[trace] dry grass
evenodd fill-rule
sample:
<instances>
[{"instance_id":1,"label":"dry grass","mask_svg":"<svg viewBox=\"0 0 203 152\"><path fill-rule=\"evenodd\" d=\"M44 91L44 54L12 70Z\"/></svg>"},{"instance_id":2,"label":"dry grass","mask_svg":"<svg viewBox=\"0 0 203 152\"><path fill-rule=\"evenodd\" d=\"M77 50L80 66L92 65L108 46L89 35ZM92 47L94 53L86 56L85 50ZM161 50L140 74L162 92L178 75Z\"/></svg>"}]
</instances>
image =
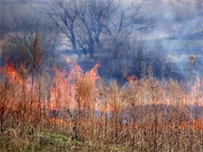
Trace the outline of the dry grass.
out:
<instances>
[{"instance_id":1,"label":"dry grass","mask_svg":"<svg viewBox=\"0 0 203 152\"><path fill-rule=\"evenodd\" d=\"M107 85L97 75L97 66L85 73L77 66L73 65L69 73L62 70L54 70L54 82L51 81L52 77L48 72L43 72L33 78L33 84L30 80L30 76L22 78L21 74L18 74L18 69L13 68L11 64L1 68L0 91L0 108L2 131L0 134L0 150L3 151L152 151L156 152L161 151L199 151L203 151L203 121L202 116L203 112L202 101L202 81L198 80L194 83L192 87L185 87L180 83L173 80L166 80L158 81L151 77L138 80L133 80L120 87L115 80Z\"/></svg>"}]
</instances>

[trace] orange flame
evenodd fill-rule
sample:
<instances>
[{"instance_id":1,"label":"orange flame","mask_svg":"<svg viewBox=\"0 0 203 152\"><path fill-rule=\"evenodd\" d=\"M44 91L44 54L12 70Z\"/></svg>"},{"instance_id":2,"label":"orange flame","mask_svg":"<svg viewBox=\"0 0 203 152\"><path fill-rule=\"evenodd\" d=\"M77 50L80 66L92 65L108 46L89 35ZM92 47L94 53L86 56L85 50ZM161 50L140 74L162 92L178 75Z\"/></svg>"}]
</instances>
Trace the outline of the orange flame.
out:
<instances>
[{"instance_id":1,"label":"orange flame","mask_svg":"<svg viewBox=\"0 0 203 152\"><path fill-rule=\"evenodd\" d=\"M129 83L134 84L136 81L136 76L134 75L128 76L128 71L126 67L123 72L123 77L126 78Z\"/></svg>"},{"instance_id":2,"label":"orange flame","mask_svg":"<svg viewBox=\"0 0 203 152\"><path fill-rule=\"evenodd\" d=\"M71 60L67 57L66 62L71 65L71 69L68 74L65 70L55 70L54 85L50 90L50 100L46 102L46 106L47 110L61 110L66 108L78 110L76 98L76 87L75 82L76 78L81 78L81 80L90 83L94 88L96 82L99 78L97 71L99 64L97 64L90 70L84 73L80 66L75 63L71 63ZM185 105L190 104L194 105L197 104L203 106L200 89L202 82L198 79L195 83L191 88L191 92L186 96L181 96L181 100ZM13 62L8 62L5 66L0 69L2 74L8 78L12 83L17 83L22 84L22 79L17 71L14 67ZM109 103L105 104L103 103L99 103L99 101L95 101L91 107L90 106L91 110L97 110L101 112L105 112L106 113L114 111L114 106ZM189 124L183 121L178 127L178 129L183 129L189 126L193 129L198 130L203 129L203 120L194 120ZM170 105L174 104L173 100L166 96L167 92L163 89L161 92L160 98L156 99L156 101L151 101L158 105L163 104L161 103ZM123 75L128 81L128 82L133 84L136 83L136 75L127 76L127 71L124 71ZM52 118L51 117L50 122L60 125L68 125L65 121ZM77 98L80 99L82 107L79 108L84 110L87 99L81 96ZM37 108L37 102L33 107L33 108ZM12 103L14 105L18 105L13 103Z\"/></svg>"},{"instance_id":3,"label":"orange flame","mask_svg":"<svg viewBox=\"0 0 203 152\"><path fill-rule=\"evenodd\" d=\"M70 58L66 57L66 59L65 59L67 64L70 64L71 62Z\"/></svg>"},{"instance_id":4,"label":"orange flame","mask_svg":"<svg viewBox=\"0 0 203 152\"><path fill-rule=\"evenodd\" d=\"M17 82L21 84L22 84L22 78L21 80L20 76L17 71L16 71L12 62L7 62L5 66L0 69L2 74L8 78L12 83L16 83Z\"/></svg>"},{"instance_id":5,"label":"orange flame","mask_svg":"<svg viewBox=\"0 0 203 152\"><path fill-rule=\"evenodd\" d=\"M133 82L134 84L136 80L136 76L134 75L130 76L128 76L127 79L128 82L133 84Z\"/></svg>"},{"instance_id":6,"label":"orange flame","mask_svg":"<svg viewBox=\"0 0 203 152\"><path fill-rule=\"evenodd\" d=\"M99 66L99 64L96 64L91 70L84 73L81 67L75 63L70 63L71 67L71 68L68 74L65 70L55 70L54 82L54 86L53 87L50 91L50 100L51 101L47 102L46 108L51 110L55 109L56 110L65 109L63 108L73 109L77 109L77 101L75 100L76 90L75 80L77 79L81 79L83 82L87 82L94 87L96 81L99 77L97 73L97 69ZM80 101L81 106L80 109L84 109L86 102L86 101L85 99L84 101L82 96L77 97Z\"/></svg>"}]
</instances>

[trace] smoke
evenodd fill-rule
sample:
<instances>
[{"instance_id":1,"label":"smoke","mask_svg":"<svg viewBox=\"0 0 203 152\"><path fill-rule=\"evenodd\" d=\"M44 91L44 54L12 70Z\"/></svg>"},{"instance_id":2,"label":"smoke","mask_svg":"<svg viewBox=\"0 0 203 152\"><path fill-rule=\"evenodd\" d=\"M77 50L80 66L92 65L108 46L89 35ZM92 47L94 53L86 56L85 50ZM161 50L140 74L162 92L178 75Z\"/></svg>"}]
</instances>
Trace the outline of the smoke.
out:
<instances>
[{"instance_id":1,"label":"smoke","mask_svg":"<svg viewBox=\"0 0 203 152\"><path fill-rule=\"evenodd\" d=\"M152 40L158 40L161 48L166 53L168 57L168 61L176 64L178 68L182 70L188 60L187 59L191 56L196 56L198 60L198 64L201 65L202 63L202 58L201 53L203 48L201 43L203 36L203 28L202 13L202 9L200 4L196 1L174 1L170 1L154 2L149 2L151 6L151 13L154 20L154 27L146 33L144 33L142 39L149 41L148 45L156 47ZM139 34L142 35L142 33Z\"/></svg>"},{"instance_id":2,"label":"smoke","mask_svg":"<svg viewBox=\"0 0 203 152\"><path fill-rule=\"evenodd\" d=\"M190 56L195 56L197 60L196 64L198 68L197 69L201 67L202 63L202 58L201 54L203 46L202 42L203 34L203 22L202 18L203 10L203 3L199 0L194 1L192 0L160 0L156 1L152 0L138 0L134 1L130 0L126 0L122 1L117 1L122 3L122 8L123 10L127 9L131 6L136 9L139 8L139 16L142 18L137 20L137 23L133 29L130 25L130 29L124 29L118 36L119 43L123 45L120 50L126 49L127 50L134 47L136 41L137 44L141 43L145 44L144 50L145 54L149 53L149 56L156 54L164 55L166 57L165 61L175 64L180 70L182 73L185 66L191 60L188 60ZM35 0L28 2L26 1L16 0L14 1L1 2L2 4L5 3L4 11L3 14L9 18L16 15L17 20L21 20L25 16L30 16L33 14L37 15L35 9L40 9L43 5L47 5L54 1L48 0ZM117 14L115 13L111 18L112 22L106 21L110 29L112 34L115 38L118 26L114 28L114 26L120 25L116 23L120 18L119 13ZM64 53L60 59L65 60L67 54L72 59L77 62L82 62L85 64L80 56L82 53L82 51L77 51L79 52ZM101 39L106 47L112 45L110 40L102 34ZM126 66L125 64L128 64L128 60L122 57L123 63L121 66L120 64L121 69ZM64 51L69 49L64 45L60 45L60 48L56 49L57 51L64 47ZM16 24L15 21L10 20L10 23L8 23L8 27L13 24ZM125 17L129 17L132 12L128 10ZM150 24L146 23L144 28L142 24L148 20L150 20ZM128 23L132 18L123 20ZM128 45L127 42L132 46L128 47L123 46ZM123 37L129 34L130 32L129 37ZM76 33L76 35L81 35L80 33ZM116 51L119 50L117 47ZM104 51L101 53L105 53L105 50ZM12 10L10 12L7 10ZM109 24L115 22L111 25ZM101 49L106 49L105 47ZM143 21L142 16L144 19Z\"/></svg>"}]
</instances>

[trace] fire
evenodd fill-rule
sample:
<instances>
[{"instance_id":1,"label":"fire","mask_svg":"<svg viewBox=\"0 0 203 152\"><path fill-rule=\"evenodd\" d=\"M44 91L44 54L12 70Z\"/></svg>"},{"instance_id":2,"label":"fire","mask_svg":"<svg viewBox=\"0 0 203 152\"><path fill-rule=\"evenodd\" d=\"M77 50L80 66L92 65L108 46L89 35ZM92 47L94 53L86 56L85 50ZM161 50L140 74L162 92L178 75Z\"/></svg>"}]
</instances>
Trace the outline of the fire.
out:
<instances>
[{"instance_id":1,"label":"fire","mask_svg":"<svg viewBox=\"0 0 203 152\"><path fill-rule=\"evenodd\" d=\"M70 58L66 57L66 59L65 59L67 64L70 64L71 62Z\"/></svg>"},{"instance_id":2,"label":"fire","mask_svg":"<svg viewBox=\"0 0 203 152\"><path fill-rule=\"evenodd\" d=\"M126 67L123 72L123 77L127 79L128 82L132 84L136 82L136 76L134 75L128 76L128 71Z\"/></svg>"},{"instance_id":3,"label":"fire","mask_svg":"<svg viewBox=\"0 0 203 152\"><path fill-rule=\"evenodd\" d=\"M13 63L11 62L7 62L5 66L0 69L1 73L6 77L13 83L18 83L22 84L22 79L18 73L15 69Z\"/></svg>"},{"instance_id":4,"label":"fire","mask_svg":"<svg viewBox=\"0 0 203 152\"><path fill-rule=\"evenodd\" d=\"M97 71L99 67L99 64L95 64L93 68L86 72L84 72L80 66L75 63L72 63L70 59L68 58L65 60L70 67L69 73L66 70L56 69L53 70L54 74L52 87L48 91L49 95L45 100L40 103L42 108L43 106L48 111L54 110L58 111L67 109L72 110L87 110L98 111L104 113L110 113L115 111L114 104L112 104L110 98L107 102L97 100L95 94L97 94L98 89L96 86L96 81L100 78ZM154 104L158 106L162 104L167 105L177 105L180 103L186 105L194 105L203 106L202 101L202 96L201 87L203 82L199 79L198 79L191 88L191 91L187 95L182 91L179 92L181 93L174 98L169 96L164 88L160 87L158 90L157 96L151 100L150 98L150 94L144 93L146 89L144 85L137 88L143 93L143 99L142 97L143 104ZM18 84L22 85L23 81L19 73L14 67L13 62L8 62L5 66L0 69L0 71L4 77L8 78L10 82L14 84ZM194 119L189 123L183 122L179 124L178 129L183 129L189 127L195 130L201 130L203 125L203 121ZM62 119L54 118L50 118L50 123L61 125L70 125ZM134 84L140 80L136 80L136 76L127 76L127 70L123 74L130 84ZM31 79L28 77L25 85L30 87L25 88L26 95L30 95L29 92L31 91L30 86L32 84ZM13 111L17 111L17 108L20 107L20 103L16 102L11 102L13 103L9 103L9 108L11 104ZM39 107L39 103L34 100L31 107L37 111ZM126 105L121 105L119 110L124 109ZM139 103L135 103L140 107Z\"/></svg>"},{"instance_id":5,"label":"fire","mask_svg":"<svg viewBox=\"0 0 203 152\"><path fill-rule=\"evenodd\" d=\"M191 86L191 91L189 97L190 102L189 103L190 105L194 105L203 106L202 98L202 94L203 95L201 90L203 89L201 88L203 84L203 82L198 78L195 82L193 86Z\"/></svg>"},{"instance_id":6,"label":"fire","mask_svg":"<svg viewBox=\"0 0 203 152\"><path fill-rule=\"evenodd\" d=\"M134 82L135 84L136 76L135 75L131 75L133 76L129 76L125 78L129 81L128 82L133 84Z\"/></svg>"},{"instance_id":7,"label":"fire","mask_svg":"<svg viewBox=\"0 0 203 152\"><path fill-rule=\"evenodd\" d=\"M183 129L187 128L195 130L199 130L203 129L203 121L200 119L193 119L195 120L190 120L192 121L187 123L185 122L181 122L179 126L178 125L178 129L182 130Z\"/></svg>"},{"instance_id":8,"label":"fire","mask_svg":"<svg viewBox=\"0 0 203 152\"><path fill-rule=\"evenodd\" d=\"M197 119L193 119L190 124L191 128L191 129L198 130L203 130L203 119L201 118L195 118Z\"/></svg>"},{"instance_id":9,"label":"fire","mask_svg":"<svg viewBox=\"0 0 203 152\"><path fill-rule=\"evenodd\" d=\"M47 102L47 109L52 110L57 110L64 109L62 108L66 106L66 105L65 101L68 100L67 95L69 94L68 90L69 91L68 86L68 84L69 86L68 81L66 77L66 73L63 71L55 71L54 84L54 85L50 90L50 101Z\"/></svg>"},{"instance_id":10,"label":"fire","mask_svg":"<svg viewBox=\"0 0 203 152\"><path fill-rule=\"evenodd\" d=\"M54 83L53 87L50 91L50 99L47 103L46 108L51 110L72 109L79 110L77 109L80 108L80 110L84 109L89 96L88 95L87 98L85 93L83 96L81 91L78 95L79 87L78 85L83 85L80 87L85 87L89 86L92 87L87 89L95 88L95 86L96 80L100 78L99 77L97 73L97 69L99 66L99 64L96 64L91 70L84 73L81 67L75 63L71 63L67 62L70 66L71 68L69 72L67 72L64 70L54 70L55 75L54 78ZM78 100L80 100L80 107L79 108L78 106L78 101L76 101L76 93L77 95ZM93 108L94 106L90 107Z\"/></svg>"}]
</instances>

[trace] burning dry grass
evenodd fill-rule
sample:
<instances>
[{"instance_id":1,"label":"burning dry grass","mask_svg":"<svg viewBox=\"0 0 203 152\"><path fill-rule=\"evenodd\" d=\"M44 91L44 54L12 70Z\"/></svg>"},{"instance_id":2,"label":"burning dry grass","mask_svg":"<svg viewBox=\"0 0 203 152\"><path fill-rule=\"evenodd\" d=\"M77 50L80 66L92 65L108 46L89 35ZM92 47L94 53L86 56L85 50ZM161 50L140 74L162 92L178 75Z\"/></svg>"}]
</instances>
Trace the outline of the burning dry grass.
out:
<instances>
[{"instance_id":1,"label":"burning dry grass","mask_svg":"<svg viewBox=\"0 0 203 152\"><path fill-rule=\"evenodd\" d=\"M157 81L151 77L138 80L125 76L131 81L120 87L115 80L108 85L98 77L97 72L98 65L88 72L83 72L79 65L71 64L72 69L68 72L61 70L53 70L54 75L52 76L48 72L44 72L34 78L34 82L30 82L29 75L25 78L21 76L11 63L5 66L1 68L0 93L0 116L2 129L0 139L0 147L1 151L157 151L203 151L203 132L202 81L198 79L190 89L186 89L179 83L173 80L167 80ZM53 76L53 83L51 80Z\"/></svg>"}]
</instances>

